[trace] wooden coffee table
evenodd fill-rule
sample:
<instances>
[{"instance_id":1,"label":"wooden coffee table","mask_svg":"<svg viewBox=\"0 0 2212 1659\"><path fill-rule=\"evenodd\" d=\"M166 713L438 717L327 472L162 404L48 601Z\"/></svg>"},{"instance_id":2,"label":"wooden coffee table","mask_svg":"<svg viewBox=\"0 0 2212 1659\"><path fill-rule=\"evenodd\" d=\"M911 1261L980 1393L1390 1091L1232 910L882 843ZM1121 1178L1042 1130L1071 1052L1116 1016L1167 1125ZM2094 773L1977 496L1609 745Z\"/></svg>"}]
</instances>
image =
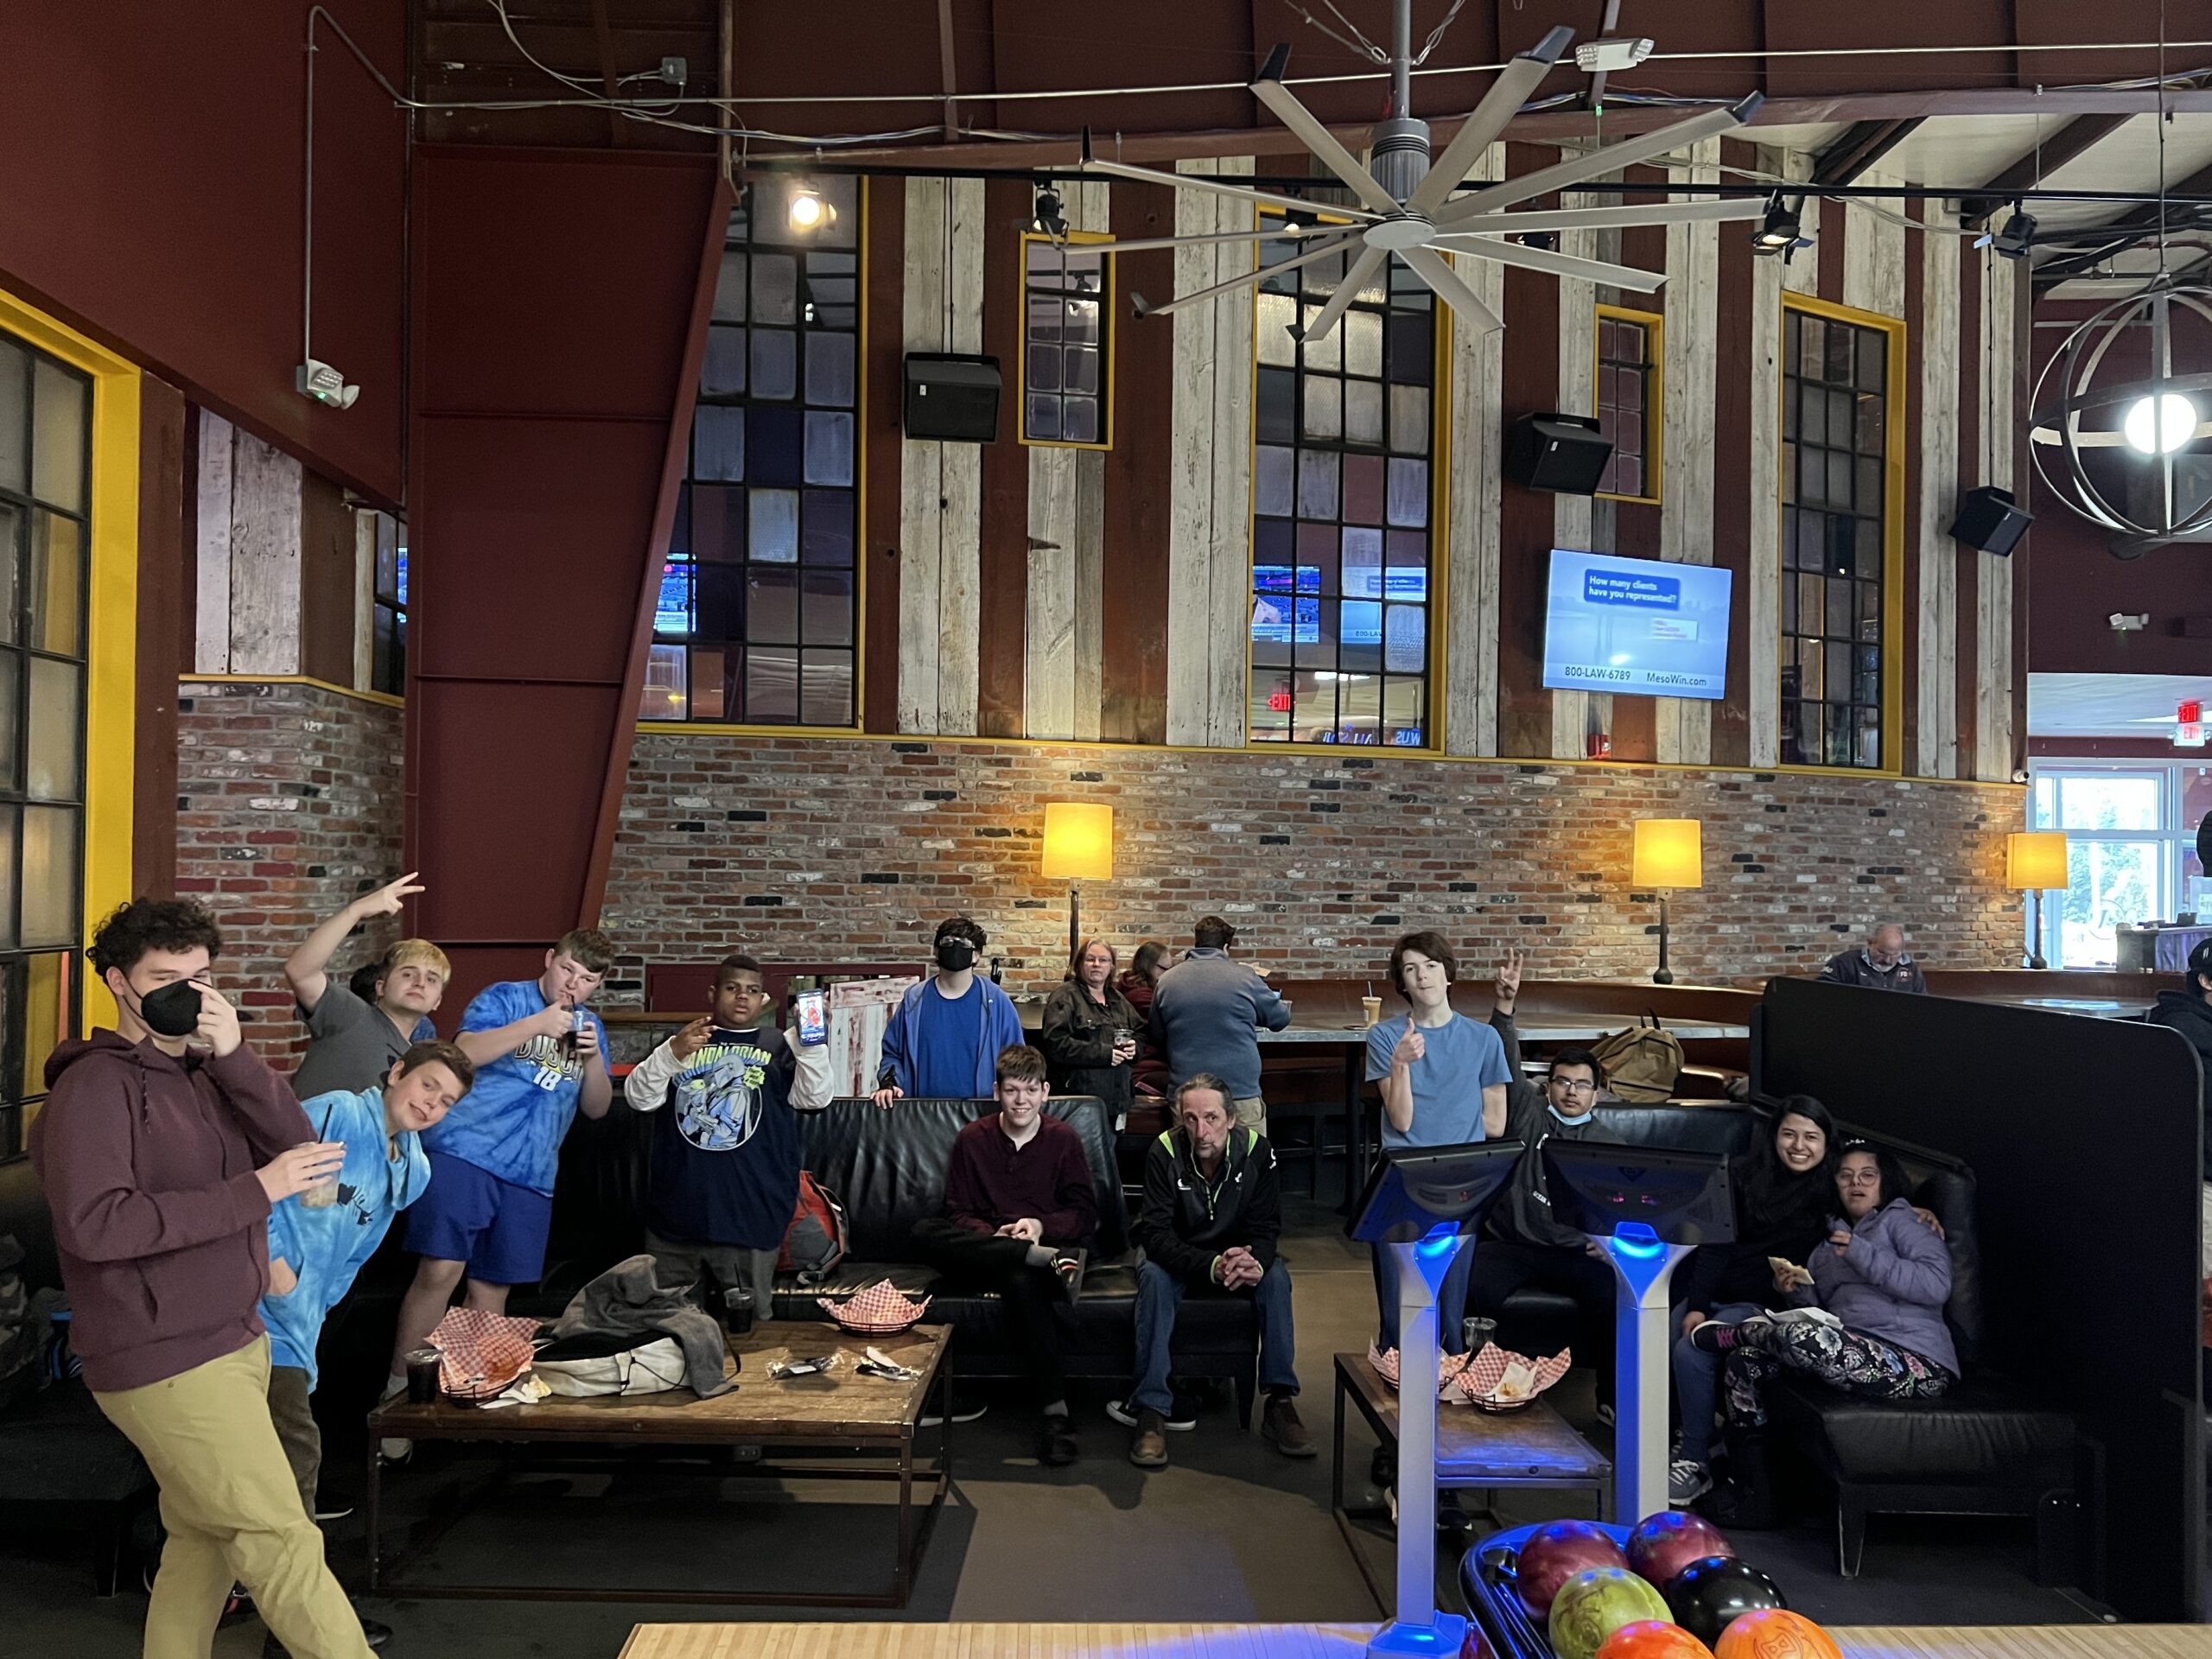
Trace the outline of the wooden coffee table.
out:
<instances>
[{"instance_id":1,"label":"wooden coffee table","mask_svg":"<svg viewBox=\"0 0 2212 1659\"><path fill-rule=\"evenodd\" d=\"M857 1338L831 1325L776 1320L726 1344L741 1360L736 1389L704 1401L686 1389L625 1398L551 1399L532 1405L489 1408L445 1402L417 1406L396 1399L370 1414L365 1516L368 1590L389 1597L904 1607L919 1555L951 1484L949 1414L933 1459L917 1459L915 1441L926 1401L940 1391L950 1328L920 1325L897 1337ZM684 1446L739 1452L744 1461L709 1466L712 1477L895 1481L899 1488L897 1535L889 1587L883 1593L712 1591L581 1586L495 1586L409 1580L407 1567L513 1470L513 1457L482 1491L445 1510L423 1538L388 1559L381 1548L379 1439L499 1442L620 1455L642 1447ZM906 1382L863 1376L853 1370L870 1344L920 1375ZM836 1361L825 1373L782 1379L768 1376L768 1367L786 1358L828 1355ZM917 1518L916 1484L925 1484L929 1499Z\"/></svg>"},{"instance_id":2,"label":"wooden coffee table","mask_svg":"<svg viewBox=\"0 0 2212 1659\"><path fill-rule=\"evenodd\" d=\"M1600 1516L1611 1513L1613 1466L1541 1398L1519 1411L1495 1414L1470 1405L1439 1404L1435 1479L1439 1489L1481 1490L1505 1487L1587 1489L1595 1491ZM1399 1433L1397 1392L1379 1375L1364 1353L1340 1352L1334 1356L1333 1443L1332 1472L1332 1509L1351 1554L1376 1602L1386 1610L1385 1589L1377 1584L1355 1534L1353 1521L1388 1520L1387 1509L1347 1510L1344 1497L1345 1405L1348 1395L1382 1445L1396 1447Z\"/></svg>"}]
</instances>

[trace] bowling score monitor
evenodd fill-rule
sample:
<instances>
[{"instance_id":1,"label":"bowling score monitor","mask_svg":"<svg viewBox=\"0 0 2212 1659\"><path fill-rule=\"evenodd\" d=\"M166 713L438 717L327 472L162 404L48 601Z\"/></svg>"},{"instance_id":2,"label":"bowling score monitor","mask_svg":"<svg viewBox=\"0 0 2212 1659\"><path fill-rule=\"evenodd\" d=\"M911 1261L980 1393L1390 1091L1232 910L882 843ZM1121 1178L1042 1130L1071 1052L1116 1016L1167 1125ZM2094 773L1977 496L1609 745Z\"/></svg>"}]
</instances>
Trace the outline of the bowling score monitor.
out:
<instances>
[{"instance_id":1,"label":"bowling score monitor","mask_svg":"<svg viewBox=\"0 0 2212 1659\"><path fill-rule=\"evenodd\" d=\"M1661 1243L1683 1245L1724 1243L1734 1241L1732 1198L1725 1154L1550 1138L1541 1143L1548 1198L1554 1218L1568 1227L1599 1237L1611 1236L1624 1225L1647 1227Z\"/></svg>"},{"instance_id":2,"label":"bowling score monitor","mask_svg":"<svg viewBox=\"0 0 2212 1659\"><path fill-rule=\"evenodd\" d=\"M1715 700L1725 697L1732 574L1726 569L1554 549L1551 556L1541 680L1546 688Z\"/></svg>"},{"instance_id":3,"label":"bowling score monitor","mask_svg":"<svg viewBox=\"0 0 2212 1659\"><path fill-rule=\"evenodd\" d=\"M1442 1232L1470 1235L1478 1230L1493 1200L1510 1179L1524 1148L1518 1141L1387 1151L1374 1168L1346 1231L1351 1239L1370 1243L1411 1243Z\"/></svg>"}]
</instances>

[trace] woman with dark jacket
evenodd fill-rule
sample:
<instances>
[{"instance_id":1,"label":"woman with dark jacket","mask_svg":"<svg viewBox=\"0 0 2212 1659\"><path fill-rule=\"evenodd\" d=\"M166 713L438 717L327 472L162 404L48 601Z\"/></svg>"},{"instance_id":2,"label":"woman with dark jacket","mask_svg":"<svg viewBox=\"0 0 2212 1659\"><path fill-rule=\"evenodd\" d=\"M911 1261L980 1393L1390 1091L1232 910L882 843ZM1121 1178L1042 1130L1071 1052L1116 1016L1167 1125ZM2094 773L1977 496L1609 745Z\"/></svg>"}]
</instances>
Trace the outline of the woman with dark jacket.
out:
<instances>
[{"instance_id":1,"label":"woman with dark jacket","mask_svg":"<svg viewBox=\"0 0 2212 1659\"><path fill-rule=\"evenodd\" d=\"M1731 1482L1706 1505L1708 1515L1726 1526L1771 1525L1775 1510L1763 1433L1766 1419L1762 1390L1774 1377L1793 1372L1859 1399L1889 1401L1940 1397L1958 1380L1960 1364L1944 1313L1953 1283L1948 1247L1916 1212L1895 1163L1867 1141L1846 1142L1837 1166L1834 1187L1840 1211L1802 1264L1777 1259L1770 1281L1789 1305L1775 1313L1756 1312L1739 1322L1707 1320L1689 1338L1700 1350L1722 1357Z\"/></svg>"},{"instance_id":2,"label":"woman with dark jacket","mask_svg":"<svg viewBox=\"0 0 2212 1659\"><path fill-rule=\"evenodd\" d=\"M1118 1129L1131 1103L1134 1066L1143 1017L1112 983L1116 959L1112 946L1096 938L1082 944L1071 967L1071 977L1052 994L1044 1010L1039 1043L1046 1057L1052 1093L1096 1096L1104 1103L1110 1125Z\"/></svg>"},{"instance_id":3,"label":"woman with dark jacket","mask_svg":"<svg viewBox=\"0 0 2212 1659\"><path fill-rule=\"evenodd\" d=\"M1669 1471L1669 1502L1685 1505L1712 1485L1707 1466L1713 1429L1719 1359L1693 1346L1688 1338L1695 1328L1715 1316L1733 1321L1782 1302L1769 1262L1777 1257L1799 1263L1825 1232L1835 1204L1833 1119L1822 1103L1808 1096L1796 1096L1783 1100L1772 1133L1731 1163L1738 1239L1732 1244L1700 1247L1686 1262L1682 1281L1687 1305L1672 1357L1677 1398L1683 1429L1683 1444Z\"/></svg>"},{"instance_id":4,"label":"woman with dark jacket","mask_svg":"<svg viewBox=\"0 0 2212 1659\"><path fill-rule=\"evenodd\" d=\"M1148 939L1141 943L1133 954L1131 968L1119 976L1115 984L1138 1014L1139 1054L1134 1068L1133 1084L1137 1093L1166 1096L1171 1090L1171 1077L1163 1057L1147 1036L1154 987L1168 963L1169 948L1161 941Z\"/></svg>"}]
</instances>

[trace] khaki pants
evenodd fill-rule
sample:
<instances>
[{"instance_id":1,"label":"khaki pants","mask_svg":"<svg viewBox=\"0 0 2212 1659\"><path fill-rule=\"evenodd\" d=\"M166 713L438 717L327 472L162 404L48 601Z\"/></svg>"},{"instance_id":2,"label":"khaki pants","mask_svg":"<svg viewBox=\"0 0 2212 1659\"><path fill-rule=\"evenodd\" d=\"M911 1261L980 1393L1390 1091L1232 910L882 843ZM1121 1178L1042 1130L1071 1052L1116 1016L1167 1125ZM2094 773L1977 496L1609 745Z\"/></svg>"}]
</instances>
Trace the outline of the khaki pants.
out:
<instances>
[{"instance_id":1,"label":"khaki pants","mask_svg":"<svg viewBox=\"0 0 2212 1659\"><path fill-rule=\"evenodd\" d=\"M1236 1127L1250 1128L1263 1137L1266 1134L1266 1103L1262 1097L1254 1096L1235 1100L1234 1104Z\"/></svg>"},{"instance_id":2,"label":"khaki pants","mask_svg":"<svg viewBox=\"0 0 2212 1659\"><path fill-rule=\"evenodd\" d=\"M144 1659L207 1659L232 1582L245 1585L270 1630L296 1659L368 1659L359 1620L325 1563L323 1536L305 1510L270 1412L270 1345L264 1337L230 1354L147 1387L94 1395L102 1411L142 1453L160 1486L160 1510L168 1536L148 1609Z\"/></svg>"},{"instance_id":3,"label":"khaki pants","mask_svg":"<svg viewBox=\"0 0 2212 1659\"><path fill-rule=\"evenodd\" d=\"M298 1367L271 1365L268 1396L271 1418L305 1509L311 1520L315 1513L321 1452L319 1428L312 1414L308 1372Z\"/></svg>"}]
</instances>

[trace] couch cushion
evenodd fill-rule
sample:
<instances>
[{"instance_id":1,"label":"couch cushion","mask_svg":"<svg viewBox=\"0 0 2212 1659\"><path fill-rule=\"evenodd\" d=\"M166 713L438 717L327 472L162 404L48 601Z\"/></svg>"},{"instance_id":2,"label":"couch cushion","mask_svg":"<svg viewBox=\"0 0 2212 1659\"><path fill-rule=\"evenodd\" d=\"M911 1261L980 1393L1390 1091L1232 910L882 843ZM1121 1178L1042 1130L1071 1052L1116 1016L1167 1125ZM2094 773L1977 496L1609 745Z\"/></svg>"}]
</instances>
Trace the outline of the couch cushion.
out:
<instances>
[{"instance_id":1,"label":"couch cushion","mask_svg":"<svg viewBox=\"0 0 2212 1659\"><path fill-rule=\"evenodd\" d=\"M1890 1402L1857 1400L1807 1380L1787 1376L1773 1385L1769 1402L1772 1420L1812 1453L1832 1477L1846 1482L2057 1487L2071 1484L2075 1436L2071 1414L2031 1402L1998 1378L1968 1377L1941 1400Z\"/></svg>"},{"instance_id":2,"label":"couch cushion","mask_svg":"<svg viewBox=\"0 0 2212 1659\"><path fill-rule=\"evenodd\" d=\"M153 1486L153 1478L131 1443L103 1415L82 1382L70 1379L44 1389L0 1417L0 1503L67 1501L116 1503Z\"/></svg>"}]
</instances>

